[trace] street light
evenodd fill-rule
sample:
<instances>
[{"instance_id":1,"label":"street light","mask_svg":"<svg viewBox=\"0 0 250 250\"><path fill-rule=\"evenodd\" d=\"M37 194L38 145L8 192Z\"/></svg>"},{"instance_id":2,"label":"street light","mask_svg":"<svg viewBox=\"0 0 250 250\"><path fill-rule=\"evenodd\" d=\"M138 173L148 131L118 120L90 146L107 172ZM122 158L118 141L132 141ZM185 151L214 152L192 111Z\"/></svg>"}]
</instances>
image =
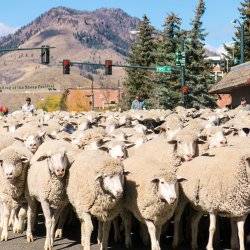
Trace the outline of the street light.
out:
<instances>
[{"instance_id":1,"label":"street light","mask_svg":"<svg viewBox=\"0 0 250 250\"><path fill-rule=\"evenodd\" d=\"M240 30L240 55L241 53L240 60L240 64L244 63L245 59L244 58L244 42L245 44L244 39L245 37L244 36L245 22L241 22L237 19L236 19L231 22L234 24L239 24Z\"/></svg>"}]
</instances>

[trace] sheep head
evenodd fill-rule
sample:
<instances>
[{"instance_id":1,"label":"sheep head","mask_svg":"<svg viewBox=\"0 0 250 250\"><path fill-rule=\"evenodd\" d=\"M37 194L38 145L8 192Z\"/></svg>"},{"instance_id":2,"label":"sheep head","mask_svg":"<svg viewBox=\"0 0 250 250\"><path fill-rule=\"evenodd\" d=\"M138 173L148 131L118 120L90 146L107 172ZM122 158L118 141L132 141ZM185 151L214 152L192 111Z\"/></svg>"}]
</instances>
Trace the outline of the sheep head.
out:
<instances>
[{"instance_id":1,"label":"sheep head","mask_svg":"<svg viewBox=\"0 0 250 250\"><path fill-rule=\"evenodd\" d=\"M46 159L47 161L47 163L50 173L58 177L58 178L62 178L65 176L66 172L70 165L69 160L64 149L60 152L54 153L55 154L47 153L47 154L40 157L39 157L37 161L42 161Z\"/></svg>"},{"instance_id":2,"label":"sheep head","mask_svg":"<svg viewBox=\"0 0 250 250\"><path fill-rule=\"evenodd\" d=\"M16 179L22 174L23 170L23 169L29 161L29 159L25 156L19 154L13 149L7 148L3 150L2 149L0 156L0 166L2 167L4 175L8 181L12 182Z\"/></svg>"}]
</instances>

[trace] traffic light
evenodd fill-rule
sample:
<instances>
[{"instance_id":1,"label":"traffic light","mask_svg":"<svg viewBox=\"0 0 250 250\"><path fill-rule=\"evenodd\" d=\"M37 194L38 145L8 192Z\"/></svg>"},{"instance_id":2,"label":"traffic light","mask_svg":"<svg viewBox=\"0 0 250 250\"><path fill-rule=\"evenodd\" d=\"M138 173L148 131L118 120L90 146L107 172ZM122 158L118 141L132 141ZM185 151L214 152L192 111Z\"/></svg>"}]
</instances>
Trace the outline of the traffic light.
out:
<instances>
[{"instance_id":1,"label":"traffic light","mask_svg":"<svg viewBox=\"0 0 250 250\"><path fill-rule=\"evenodd\" d=\"M48 46L42 46L41 51L41 63L46 65L50 63L50 47Z\"/></svg>"},{"instance_id":2,"label":"traffic light","mask_svg":"<svg viewBox=\"0 0 250 250\"><path fill-rule=\"evenodd\" d=\"M105 75L112 75L112 60L105 60Z\"/></svg>"},{"instance_id":3,"label":"traffic light","mask_svg":"<svg viewBox=\"0 0 250 250\"><path fill-rule=\"evenodd\" d=\"M70 67L71 65L70 60L66 59L64 59L63 62L63 74L70 74Z\"/></svg>"}]
</instances>

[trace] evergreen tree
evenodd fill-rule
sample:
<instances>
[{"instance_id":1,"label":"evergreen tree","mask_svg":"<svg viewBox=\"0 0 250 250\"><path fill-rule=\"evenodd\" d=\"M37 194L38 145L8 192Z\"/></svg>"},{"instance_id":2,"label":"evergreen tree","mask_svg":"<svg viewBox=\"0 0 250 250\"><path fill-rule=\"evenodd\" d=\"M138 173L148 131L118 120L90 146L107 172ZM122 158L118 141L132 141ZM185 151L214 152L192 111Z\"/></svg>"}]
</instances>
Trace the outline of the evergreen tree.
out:
<instances>
[{"instance_id":1,"label":"evergreen tree","mask_svg":"<svg viewBox=\"0 0 250 250\"><path fill-rule=\"evenodd\" d=\"M137 38L135 42L132 46L131 50L128 57L128 64L133 65L148 66L154 65L155 61L155 44L153 36L153 29L151 25L149 20L145 14L139 26L139 33ZM125 108L129 108L133 99L134 99L136 95L140 95L145 98L151 100L149 99L153 98L154 92L152 86L152 72L147 70L141 69L127 69L127 78L124 84L124 101L123 105Z\"/></svg>"},{"instance_id":2,"label":"evergreen tree","mask_svg":"<svg viewBox=\"0 0 250 250\"><path fill-rule=\"evenodd\" d=\"M245 61L250 61L250 0L243 0L245 1L241 2L240 7L238 9L240 13L240 18L245 27L244 32L244 51ZM225 48L227 52L227 57L230 61L230 66L232 66L240 61L240 41L241 33L239 25L236 29L235 35L233 38L233 45L231 46L224 45Z\"/></svg>"},{"instance_id":3,"label":"evergreen tree","mask_svg":"<svg viewBox=\"0 0 250 250\"><path fill-rule=\"evenodd\" d=\"M178 16L171 12L166 18L163 27L164 27L163 31L159 40L157 44L156 57L156 64L162 66L168 65L175 66L175 53L178 49L180 44L181 30L180 31L181 20ZM157 87L156 89L158 93L157 94L159 101L159 106L166 108L173 108L179 104L180 100L180 81L179 72L172 72L172 74L159 73L155 73L155 82Z\"/></svg>"},{"instance_id":4,"label":"evergreen tree","mask_svg":"<svg viewBox=\"0 0 250 250\"><path fill-rule=\"evenodd\" d=\"M188 32L188 36L186 40L186 55L187 59L186 72L186 83L190 89L190 94L185 97L185 107L211 107L214 105L214 101L212 97L208 94L208 90L215 81L211 75L211 67L209 63L205 61L205 52L204 43L206 34L202 26L203 25L202 20L206 8L204 0L198 0L198 4L195 12L195 16L192 22L192 28L190 32Z\"/></svg>"}]
</instances>

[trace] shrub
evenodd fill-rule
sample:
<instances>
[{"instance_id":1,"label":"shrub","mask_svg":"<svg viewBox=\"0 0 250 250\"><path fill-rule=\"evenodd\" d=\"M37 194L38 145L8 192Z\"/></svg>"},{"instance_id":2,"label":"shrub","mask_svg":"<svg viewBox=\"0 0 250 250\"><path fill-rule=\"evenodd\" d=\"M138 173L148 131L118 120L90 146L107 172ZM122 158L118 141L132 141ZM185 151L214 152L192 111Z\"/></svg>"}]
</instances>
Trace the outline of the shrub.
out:
<instances>
[{"instance_id":1,"label":"shrub","mask_svg":"<svg viewBox=\"0 0 250 250\"><path fill-rule=\"evenodd\" d=\"M52 95L47 97L43 100L39 101L36 105L37 109L42 109L48 112L52 112L54 111L61 110L61 103L62 95Z\"/></svg>"}]
</instances>

